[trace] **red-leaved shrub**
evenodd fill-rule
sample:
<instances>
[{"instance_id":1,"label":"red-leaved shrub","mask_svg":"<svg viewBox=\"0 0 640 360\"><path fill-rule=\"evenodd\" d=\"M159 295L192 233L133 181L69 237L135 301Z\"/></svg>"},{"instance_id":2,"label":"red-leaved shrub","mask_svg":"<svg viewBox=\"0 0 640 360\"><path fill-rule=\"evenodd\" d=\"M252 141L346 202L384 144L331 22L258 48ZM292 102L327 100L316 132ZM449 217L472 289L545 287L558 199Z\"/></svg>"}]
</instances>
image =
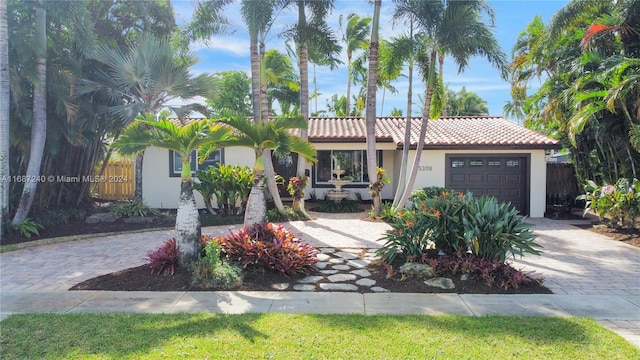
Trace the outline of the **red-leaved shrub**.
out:
<instances>
[{"instance_id":1,"label":"red-leaved shrub","mask_svg":"<svg viewBox=\"0 0 640 360\"><path fill-rule=\"evenodd\" d=\"M312 246L300 240L295 238L294 234L285 230L282 225L275 225L271 223L258 223L225 237L203 237L203 241L216 241L229 260L236 262L244 268L253 267L274 270L286 275L298 273L308 273L313 269L313 265L318 261L317 256L318 251Z\"/></svg>"},{"instance_id":2,"label":"red-leaved shrub","mask_svg":"<svg viewBox=\"0 0 640 360\"><path fill-rule=\"evenodd\" d=\"M161 247L154 251L151 251L147 254L148 264L151 269L151 274L161 274L165 269L169 269L172 276L174 274L179 255L175 238L171 238L164 243Z\"/></svg>"}]
</instances>

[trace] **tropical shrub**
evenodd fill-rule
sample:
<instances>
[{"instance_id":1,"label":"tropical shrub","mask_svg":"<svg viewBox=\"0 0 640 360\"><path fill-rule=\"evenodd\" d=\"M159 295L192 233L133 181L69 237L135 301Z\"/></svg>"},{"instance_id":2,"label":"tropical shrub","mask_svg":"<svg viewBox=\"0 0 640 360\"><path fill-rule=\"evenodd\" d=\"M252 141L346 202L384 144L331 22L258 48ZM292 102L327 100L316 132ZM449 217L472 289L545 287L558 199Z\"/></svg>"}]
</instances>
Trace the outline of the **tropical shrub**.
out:
<instances>
[{"instance_id":1,"label":"tropical shrub","mask_svg":"<svg viewBox=\"0 0 640 360\"><path fill-rule=\"evenodd\" d=\"M238 266L234 264L222 263L221 256L221 249L219 244L214 241L208 241L203 250L203 256L193 263L193 267L192 282L196 285L200 285L205 287L226 290L234 288L238 286L242 283L242 269Z\"/></svg>"},{"instance_id":2,"label":"tropical shrub","mask_svg":"<svg viewBox=\"0 0 640 360\"><path fill-rule=\"evenodd\" d=\"M609 226L616 227L621 227L634 228L636 219L640 214L640 181L634 178L631 182L625 178L621 178L614 185L608 184L598 185L590 179L585 186L586 194L578 196L577 200L585 200L585 214L591 209L602 219L606 220Z\"/></svg>"},{"instance_id":3,"label":"tropical shrub","mask_svg":"<svg viewBox=\"0 0 640 360\"><path fill-rule=\"evenodd\" d=\"M292 221L307 220L308 218L304 213L295 211L289 206L284 206L285 210L285 215L281 214L276 208L270 209L267 212L267 222L279 222Z\"/></svg>"},{"instance_id":4,"label":"tropical shrub","mask_svg":"<svg viewBox=\"0 0 640 360\"><path fill-rule=\"evenodd\" d=\"M175 273L175 268L178 262L179 255L178 251L179 247L176 243L175 238L171 238L164 243L161 247L148 253L147 258L149 262L148 264L151 269L151 274L156 274L158 275L165 270L169 270L171 275Z\"/></svg>"},{"instance_id":5,"label":"tropical shrub","mask_svg":"<svg viewBox=\"0 0 640 360\"><path fill-rule=\"evenodd\" d=\"M243 268L265 269L274 270L286 275L301 273L308 273L313 269L313 265L318 261L317 256L318 251L310 245L296 238L294 234L285 230L283 226L270 223L256 223L226 237L210 238L206 240L213 241L219 244L224 254L232 261L237 263Z\"/></svg>"},{"instance_id":6,"label":"tropical shrub","mask_svg":"<svg viewBox=\"0 0 640 360\"><path fill-rule=\"evenodd\" d=\"M319 203L318 207L313 208L312 210L317 212L332 213L352 213L361 212L360 202L356 200L346 199L339 201L330 200L325 198L324 200Z\"/></svg>"},{"instance_id":7,"label":"tropical shrub","mask_svg":"<svg viewBox=\"0 0 640 360\"><path fill-rule=\"evenodd\" d=\"M70 208L63 209L49 210L45 212L38 215L36 221L44 227L56 226L79 220L84 220L86 217L86 212L84 209Z\"/></svg>"},{"instance_id":8,"label":"tropical shrub","mask_svg":"<svg viewBox=\"0 0 640 360\"><path fill-rule=\"evenodd\" d=\"M110 207L109 212L119 217L143 217L149 215L147 214L157 215L158 211L150 208L147 204L140 200L121 202L115 204Z\"/></svg>"},{"instance_id":9,"label":"tropical shrub","mask_svg":"<svg viewBox=\"0 0 640 360\"><path fill-rule=\"evenodd\" d=\"M421 209L424 202L428 199L439 196L443 193L451 193L453 192L449 189L441 187L434 186L432 187L426 187L422 189L414 190L410 196L410 200L412 205L411 209Z\"/></svg>"},{"instance_id":10,"label":"tropical shrub","mask_svg":"<svg viewBox=\"0 0 640 360\"><path fill-rule=\"evenodd\" d=\"M226 165L220 163L205 170L200 170L196 172L196 180L193 186L196 191L200 192L208 211L212 214L216 213L213 206L213 198L215 195L217 206L217 213L224 216L243 214L250 193L254 178L252 170L246 166L230 165Z\"/></svg>"},{"instance_id":11,"label":"tropical shrub","mask_svg":"<svg viewBox=\"0 0 640 360\"><path fill-rule=\"evenodd\" d=\"M34 235L39 236L39 230L44 228L44 226L36 222L30 218L26 218L22 223L15 225L9 222L9 231L12 233L16 233L23 237L29 238Z\"/></svg>"},{"instance_id":12,"label":"tropical shrub","mask_svg":"<svg viewBox=\"0 0 640 360\"><path fill-rule=\"evenodd\" d=\"M398 213L388 221L392 228L382 239L386 242L377 252L385 261L392 262L399 253L408 258L419 258L429 249L435 248L447 254L462 256L469 251L481 257L503 261L508 253L523 255L526 252L534 254L539 253L534 242L535 237L529 229L531 225L524 222L524 217L518 215L517 211L508 204L501 204L494 198L474 198L471 193L464 194L460 193L454 195L445 190L436 196L424 198L415 204L420 207Z\"/></svg>"},{"instance_id":13,"label":"tropical shrub","mask_svg":"<svg viewBox=\"0 0 640 360\"><path fill-rule=\"evenodd\" d=\"M471 251L478 257L504 262L508 254L523 256L525 252L538 255L540 252L535 248L541 248L534 241L536 237L528 228L532 225L525 222L524 217L518 215L518 211L507 203L499 203L495 197L482 196L467 203L465 214L462 218L465 239Z\"/></svg>"},{"instance_id":14,"label":"tropical shrub","mask_svg":"<svg viewBox=\"0 0 640 360\"><path fill-rule=\"evenodd\" d=\"M287 186L287 190L291 196L295 198L300 199L304 197L304 191L309 182L309 178L310 177L306 176L302 178L295 176L290 178Z\"/></svg>"}]
</instances>

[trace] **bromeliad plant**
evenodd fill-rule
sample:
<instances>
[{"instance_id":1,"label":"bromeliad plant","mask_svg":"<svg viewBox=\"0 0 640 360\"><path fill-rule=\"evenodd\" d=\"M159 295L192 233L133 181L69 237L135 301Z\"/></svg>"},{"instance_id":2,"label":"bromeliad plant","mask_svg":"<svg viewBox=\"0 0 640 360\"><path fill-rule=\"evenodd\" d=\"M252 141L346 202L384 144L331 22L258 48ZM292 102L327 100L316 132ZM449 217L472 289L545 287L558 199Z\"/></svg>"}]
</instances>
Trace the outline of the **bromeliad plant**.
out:
<instances>
[{"instance_id":1,"label":"bromeliad plant","mask_svg":"<svg viewBox=\"0 0 640 360\"><path fill-rule=\"evenodd\" d=\"M175 268L178 262L179 254L179 247L176 242L175 238L171 238L164 243L161 247L148 253L147 258L149 262L148 264L151 269L151 274L161 274L164 270L169 270L171 275L175 273Z\"/></svg>"},{"instance_id":2,"label":"bromeliad plant","mask_svg":"<svg viewBox=\"0 0 640 360\"><path fill-rule=\"evenodd\" d=\"M629 180L625 178L621 178L614 185L608 184L598 185L590 179L585 186L586 194L577 197L578 200L586 200L585 209L585 215L589 210L593 210L600 218L606 220L608 225L612 227L626 227L631 229L635 227L635 220L640 214L640 181L637 179Z\"/></svg>"},{"instance_id":3,"label":"bromeliad plant","mask_svg":"<svg viewBox=\"0 0 640 360\"><path fill-rule=\"evenodd\" d=\"M229 260L237 263L243 268L274 270L286 275L301 273L308 273L313 270L313 265L318 261L317 257L318 251L312 246L296 238L294 234L284 229L283 225L276 225L272 223L256 223L226 237L205 237L205 241L214 241L219 244L223 252Z\"/></svg>"}]
</instances>

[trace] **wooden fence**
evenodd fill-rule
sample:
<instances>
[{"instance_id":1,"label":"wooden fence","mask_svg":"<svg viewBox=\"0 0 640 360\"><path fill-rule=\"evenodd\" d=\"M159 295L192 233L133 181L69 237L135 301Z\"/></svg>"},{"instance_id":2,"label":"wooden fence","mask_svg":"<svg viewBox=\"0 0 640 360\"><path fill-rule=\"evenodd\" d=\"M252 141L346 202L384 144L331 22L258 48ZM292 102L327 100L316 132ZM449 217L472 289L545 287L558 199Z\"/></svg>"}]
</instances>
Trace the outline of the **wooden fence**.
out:
<instances>
[{"instance_id":1,"label":"wooden fence","mask_svg":"<svg viewBox=\"0 0 640 360\"><path fill-rule=\"evenodd\" d=\"M102 176L95 175L92 191L95 198L103 200L113 200L118 201L133 200L134 196L134 162L130 160L123 160L119 161L113 161L108 163Z\"/></svg>"},{"instance_id":2,"label":"wooden fence","mask_svg":"<svg viewBox=\"0 0 640 360\"><path fill-rule=\"evenodd\" d=\"M548 163L547 168L546 187L547 205L554 205L569 202L573 204L575 197L583 193L578 183L573 165L565 163Z\"/></svg>"}]
</instances>

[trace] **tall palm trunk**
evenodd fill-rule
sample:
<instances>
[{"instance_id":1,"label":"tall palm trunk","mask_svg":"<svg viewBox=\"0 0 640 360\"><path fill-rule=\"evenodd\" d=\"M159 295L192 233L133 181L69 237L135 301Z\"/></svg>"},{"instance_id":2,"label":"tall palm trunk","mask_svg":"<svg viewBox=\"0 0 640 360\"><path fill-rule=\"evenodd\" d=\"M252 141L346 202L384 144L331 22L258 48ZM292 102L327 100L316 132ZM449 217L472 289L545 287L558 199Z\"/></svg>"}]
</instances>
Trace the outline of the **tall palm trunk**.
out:
<instances>
[{"instance_id":1,"label":"tall palm trunk","mask_svg":"<svg viewBox=\"0 0 640 360\"><path fill-rule=\"evenodd\" d=\"M259 82L260 88L259 94L260 98L260 115L261 122L269 121L270 115L267 94L267 85L265 59L266 51L264 35L262 33L260 41L260 62L259 60L260 72ZM272 159L271 150L264 150L263 154L264 170L264 175L266 178L267 187L277 210L283 215L287 214L279 194L275 176L276 176Z\"/></svg>"},{"instance_id":2,"label":"tall palm trunk","mask_svg":"<svg viewBox=\"0 0 640 360\"><path fill-rule=\"evenodd\" d=\"M347 53L347 82L346 97L345 112L345 116L350 116L351 112L350 111L350 104L352 76L351 54L352 53Z\"/></svg>"},{"instance_id":3,"label":"tall palm trunk","mask_svg":"<svg viewBox=\"0 0 640 360\"><path fill-rule=\"evenodd\" d=\"M300 35L301 37L299 48L298 63L300 75L300 112L308 124L309 117L309 90L308 67L308 49L306 40L304 36ZM306 33L306 18L304 8L304 1L298 1L298 34ZM303 214L309 219L309 215L305 212L304 195L302 196L294 196L293 204L292 208L297 211ZM298 156L297 163L297 176L303 180L306 176L306 161L302 156ZM300 137L306 141L308 138L307 129L300 129Z\"/></svg>"},{"instance_id":4,"label":"tall palm trunk","mask_svg":"<svg viewBox=\"0 0 640 360\"><path fill-rule=\"evenodd\" d=\"M403 194L406 188L406 173L408 165L408 158L410 146L412 114L412 93L413 71L413 60L410 60L408 67L408 80L407 103L407 111L405 125L405 132L401 162L397 186L392 206L395 210L401 208L399 205Z\"/></svg>"},{"instance_id":5,"label":"tall palm trunk","mask_svg":"<svg viewBox=\"0 0 640 360\"><path fill-rule=\"evenodd\" d=\"M5 223L9 210L9 186L10 182L7 180L10 175L9 162L9 131L10 105L9 98L10 94L9 85L8 41L7 6L7 0L0 0L0 240L5 230Z\"/></svg>"},{"instance_id":6,"label":"tall palm trunk","mask_svg":"<svg viewBox=\"0 0 640 360\"><path fill-rule=\"evenodd\" d=\"M379 217L382 212L380 193L382 188L382 184L381 179L378 179L377 172L377 158L375 133L376 113L377 70L378 64L378 35L381 0L374 1L374 12L371 33L371 39L369 55L369 63L367 87L366 116L366 124L367 166L370 184L369 191L372 197L374 217Z\"/></svg>"},{"instance_id":7,"label":"tall palm trunk","mask_svg":"<svg viewBox=\"0 0 640 360\"><path fill-rule=\"evenodd\" d=\"M26 176L29 181L25 181L23 191L15 214L13 220L13 225L19 225L26 219L30 211L34 198L38 182L34 180L39 178L46 137L47 118L46 117L46 86L47 62L46 19L46 11L42 3L38 1L36 11L36 79L33 92L33 115L29 161L27 169Z\"/></svg>"},{"instance_id":8,"label":"tall palm trunk","mask_svg":"<svg viewBox=\"0 0 640 360\"><path fill-rule=\"evenodd\" d=\"M181 154L182 160L181 189L178 207L176 217L176 222L175 227L177 244L179 247L179 265L185 267L189 266L198 259L202 247L201 236L201 227L198 210L196 204L193 192L193 185L190 164L190 158L189 154Z\"/></svg>"},{"instance_id":9,"label":"tall palm trunk","mask_svg":"<svg viewBox=\"0 0 640 360\"><path fill-rule=\"evenodd\" d=\"M412 166L409 180L399 203L396 209L401 209L405 204L411 194L414 184L424 145L424 141L430 117L431 103L433 92L433 88L435 80L435 65L437 52L433 49L430 56L429 71L427 85L425 92L425 98L423 106L421 129L416 149L416 154Z\"/></svg>"}]
</instances>

